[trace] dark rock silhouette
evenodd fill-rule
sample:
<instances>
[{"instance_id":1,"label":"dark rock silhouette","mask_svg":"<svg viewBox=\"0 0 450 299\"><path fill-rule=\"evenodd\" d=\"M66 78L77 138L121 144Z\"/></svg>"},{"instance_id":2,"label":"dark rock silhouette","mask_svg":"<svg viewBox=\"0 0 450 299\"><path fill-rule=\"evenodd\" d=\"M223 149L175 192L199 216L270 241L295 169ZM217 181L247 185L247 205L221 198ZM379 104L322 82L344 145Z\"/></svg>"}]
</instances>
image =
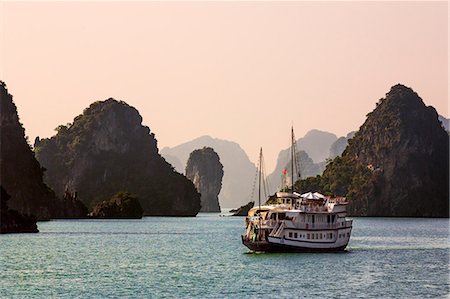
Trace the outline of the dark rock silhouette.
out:
<instances>
[{"instance_id":1,"label":"dark rock silhouette","mask_svg":"<svg viewBox=\"0 0 450 299\"><path fill-rule=\"evenodd\" d=\"M223 168L218 155L211 147L205 147L202 149L195 150L191 153L186 166L186 177L192 181L201 195L201 212L220 212L220 206L218 197L222 184L222 180L224 173Z\"/></svg>"},{"instance_id":2,"label":"dark rock silhouette","mask_svg":"<svg viewBox=\"0 0 450 299\"><path fill-rule=\"evenodd\" d=\"M420 97L411 89L402 85L397 85L392 87L389 93L377 103L376 109L367 115L367 119L346 148L341 157L336 158L328 164L322 176L311 178L298 182L298 188L302 191L312 190L339 195L346 195L350 202L349 213L354 216L397 216L420 217L449 217L449 137L439 121L437 112L433 107L425 105Z\"/></svg>"},{"instance_id":3,"label":"dark rock silhouette","mask_svg":"<svg viewBox=\"0 0 450 299\"><path fill-rule=\"evenodd\" d=\"M142 218L143 214L143 210L138 199L134 196L129 193L125 192L119 192L110 199L110 200L99 203L95 206L89 216L93 218L112 219L138 219Z\"/></svg>"},{"instance_id":4,"label":"dark rock silhouette","mask_svg":"<svg viewBox=\"0 0 450 299\"><path fill-rule=\"evenodd\" d=\"M8 202L10 198L5 189L0 185L0 233L37 233L38 229L36 223L36 218L33 216L24 215L15 210L9 210L7 201Z\"/></svg>"},{"instance_id":5,"label":"dark rock silhouette","mask_svg":"<svg viewBox=\"0 0 450 299\"><path fill-rule=\"evenodd\" d=\"M247 204L237 209L230 210L230 213L233 213L232 216L247 216L250 209L252 209L254 206L254 201L252 201Z\"/></svg>"},{"instance_id":6,"label":"dark rock silhouette","mask_svg":"<svg viewBox=\"0 0 450 299\"><path fill-rule=\"evenodd\" d=\"M137 196L144 211L144 215L195 216L200 208L200 196L192 183L184 176L174 171L172 166L165 161L159 154L155 137L148 127L142 125L142 118L137 110L124 102L110 99L93 103L68 126L59 126L56 135L48 139L41 139L36 149L36 157L47 170L45 176L46 182L60 195L67 189L78 191L78 198L91 208L100 202L110 198L118 192L125 190Z\"/></svg>"},{"instance_id":7,"label":"dark rock silhouette","mask_svg":"<svg viewBox=\"0 0 450 299\"><path fill-rule=\"evenodd\" d=\"M56 198L55 194L43 181L43 174L44 170L35 158L34 154L26 140L23 127L19 121L17 110L12 98L3 82L0 82L0 128L1 132L0 137L0 183L7 191L11 195L11 199L8 204L10 209L16 210L20 213L30 215L35 215L39 221L52 218L77 218L86 216L86 210L80 202L67 201Z\"/></svg>"}]
</instances>

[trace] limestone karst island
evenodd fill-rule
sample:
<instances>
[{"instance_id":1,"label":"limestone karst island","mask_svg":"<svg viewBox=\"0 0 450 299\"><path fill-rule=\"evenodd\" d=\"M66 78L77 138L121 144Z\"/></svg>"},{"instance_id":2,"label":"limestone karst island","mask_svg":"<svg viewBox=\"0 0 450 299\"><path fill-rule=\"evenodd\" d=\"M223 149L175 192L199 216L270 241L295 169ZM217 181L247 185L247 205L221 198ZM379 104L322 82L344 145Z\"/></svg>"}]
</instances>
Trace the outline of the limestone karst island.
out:
<instances>
[{"instance_id":1,"label":"limestone karst island","mask_svg":"<svg viewBox=\"0 0 450 299\"><path fill-rule=\"evenodd\" d=\"M2 1L0 11L0 299L33 298L156 298L231 299L264 298L450 298L450 125L448 63L449 1L195 1Z\"/></svg>"}]
</instances>

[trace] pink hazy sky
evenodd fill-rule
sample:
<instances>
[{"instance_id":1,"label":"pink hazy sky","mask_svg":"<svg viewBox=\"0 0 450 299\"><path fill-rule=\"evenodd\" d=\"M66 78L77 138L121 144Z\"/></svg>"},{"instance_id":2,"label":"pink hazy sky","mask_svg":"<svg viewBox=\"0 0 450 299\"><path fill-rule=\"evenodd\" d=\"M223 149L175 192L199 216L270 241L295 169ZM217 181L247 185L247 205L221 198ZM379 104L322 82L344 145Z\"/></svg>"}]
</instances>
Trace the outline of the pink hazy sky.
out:
<instances>
[{"instance_id":1,"label":"pink hazy sky","mask_svg":"<svg viewBox=\"0 0 450 299\"><path fill-rule=\"evenodd\" d=\"M50 137L58 125L70 122L92 102L111 97L125 101L139 110L145 123L155 133L160 147L173 146L203 135L235 141L241 145L255 163L259 148L263 146L268 171L273 168L279 151L289 146L290 127L293 122L297 138L314 128L329 131L340 136L359 128L376 103L394 84L401 83L411 87L441 114L448 118L448 2L131 2L1 2L0 79L5 81L14 98L22 122L31 141L35 136Z\"/></svg>"}]
</instances>

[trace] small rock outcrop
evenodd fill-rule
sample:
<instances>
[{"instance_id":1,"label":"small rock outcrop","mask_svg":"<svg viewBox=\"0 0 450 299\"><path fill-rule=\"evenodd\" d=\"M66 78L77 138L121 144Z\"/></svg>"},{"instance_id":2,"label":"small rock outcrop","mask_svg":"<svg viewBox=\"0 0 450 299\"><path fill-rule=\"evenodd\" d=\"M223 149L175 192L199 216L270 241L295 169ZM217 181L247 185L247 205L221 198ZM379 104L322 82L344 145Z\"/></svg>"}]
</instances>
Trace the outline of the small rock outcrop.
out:
<instances>
[{"instance_id":1,"label":"small rock outcrop","mask_svg":"<svg viewBox=\"0 0 450 299\"><path fill-rule=\"evenodd\" d=\"M24 215L15 210L9 210L7 201L9 201L10 197L2 186L0 186L0 233L37 233L38 231L36 220L35 216Z\"/></svg>"},{"instance_id":2,"label":"small rock outcrop","mask_svg":"<svg viewBox=\"0 0 450 299\"><path fill-rule=\"evenodd\" d=\"M218 196L220 192L222 184L222 180L224 173L223 166L217 153L211 147L205 147L202 149L194 150L190 155L186 168L186 177L192 181L200 194L201 194L201 207L200 212L220 212L220 206Z\"/></svg>"},{"instance_id":3,"label":"small rock outcrop","mask_svg":"<svg viewBox=\"0 0 450 299\"><path fill-rule=\"evenodd\" d=\"M92 218L109 219L138 219L142 218L143 214L143 210L138 199L134 196L129 193L125 192L119 192L110 199L111 200L101 202L96 205L93 209L93 211L88 215Z\"/></svg>"},{"instance_id":4,"label":"small rock outcrop","mask_svg":"<svg viewBox=\"0 0 450 299\"><path fill-rule=\"evenodd\" d=\"M232 216L247 216L250 209L252 209L254 206L254 201L252 201L247 204L237 209L230 210L230 213L232 213Z\"/></svg>"},{"instance_id":5,"label":"small rock outcrop","mask_svg":"<svg viewBox=\"0 0 450 299\"><path fill-rule=\"evenodd\" d=\"M17 211L22 214L33 215L39 220L45 220L53 218L78 218L86 216L86 211L81 202L59 199L51 189L44 183L43 178L44 170L36 159L34 154L25 137L25 133L24 129L19 121L18 113L11 94L9 94L5 84L0 81L0 173L0 185L5 188L11 198L8 204L9 208Z\"/></svg>"},{"instance_id":6,"label":"small rock outcrop","mask_svg":"<svg viewBox=\"0 0 450 299\"><path fill-rule=\"evenodd\" d=\"M56 135L48 139L40 139L36 146L36 156L39 161L47 170L45 174L45 181L58 194L63 194L66 189L77 191L77 197L91 209L98 203L110 198L116 193L125 190L137 196L144 211L144 215L155 216L195 216L200 208L200 196L191 181L177 171L158 154L157 139L147 126L142 125L142 118L137 110L124 102L113 99L92 103L83 113L75 118L72 124L58 127Z\"/></svg>"},{"instance_id":7,"label":"small rock outcrop","mask_svg":"<svg viewBox=\"0 0 450 299\"><path fill-rule=\"evenodd\" d=\"M328 164L323 175L297 182L297 189L303 191L316 190L322 193L330 193L347 197L349 201L349 213L354 216L449 217L449 137L438 118L436 110L430 106L426 106L420 97L411 89L402 85L396 85L377 103L377 107L368 115L365 122L351 140L342 155Z\"/></svg>"}]
</instances>

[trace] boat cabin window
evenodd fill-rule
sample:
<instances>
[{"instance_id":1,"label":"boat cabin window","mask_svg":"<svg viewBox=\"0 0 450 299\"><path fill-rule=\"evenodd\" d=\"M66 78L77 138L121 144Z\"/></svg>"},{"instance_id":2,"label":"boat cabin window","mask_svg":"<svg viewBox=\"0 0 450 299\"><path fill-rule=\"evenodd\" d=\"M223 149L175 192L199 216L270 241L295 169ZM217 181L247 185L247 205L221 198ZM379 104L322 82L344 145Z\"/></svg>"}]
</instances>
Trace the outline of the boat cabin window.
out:
<instances>
[{"instance_id":1,"label":"boat cabin window","mask_svg":"<svg viewBox=\"0 0 450 299\"><path fill-rule=\"evenodd\" d=\"M315 215L312 215L312 222L314 225L315 221Z\"/></svg>"},{"instance_id":2,"label":"boat cabin window","mask_svg":"<svg viewBox=\"0 0 450 299\"><path fill-rule=\"evenodd\" d=\"M298 238L298 234L296 233L294 233L294 238Z\"/></svg>"},{"instance_id":3,"label":"boat cabin window","mask_svg":"<svg viewBox=\"0 0 450 299\"><path fill-rule=\"evenodd\" d=\"M278 213L278 218L279 220L283 220L286 219L286 213Z\"/></svg>"},{"instance_id":4,"label":"boat cabin window","mask_svg":"<svg viewBox=\"0 0 450 299\"><path fill-rule=\"evenodd\" d=\"M292 232L289 232L289 238L292 238Z\"/></svg>"}]
</instances>

